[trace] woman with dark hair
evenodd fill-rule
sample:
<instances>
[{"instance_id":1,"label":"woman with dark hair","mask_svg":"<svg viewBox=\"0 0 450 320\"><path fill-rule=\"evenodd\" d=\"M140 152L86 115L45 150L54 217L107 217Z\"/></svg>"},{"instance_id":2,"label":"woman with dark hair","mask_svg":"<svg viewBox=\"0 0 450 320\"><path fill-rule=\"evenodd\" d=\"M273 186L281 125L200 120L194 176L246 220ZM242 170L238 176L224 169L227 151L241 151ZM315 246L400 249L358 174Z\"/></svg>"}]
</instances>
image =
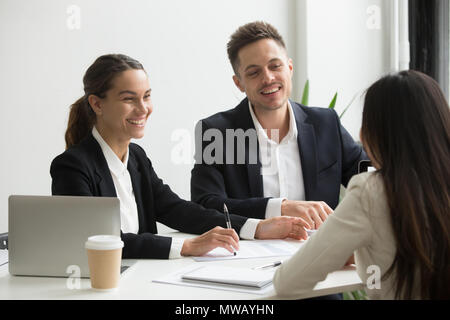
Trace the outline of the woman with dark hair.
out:
<instances>
[{"instance_id":1,"label":"woman with dark hair","mask_svg":"<svg viewBox=\"0 0 450 320\"><path fill-rule=\"evenodd\" d=\"M147 74L139 62L125 55L110 54L99 57L88 69L83 79L85 95L71 106L67 130L65 136L67 150L53 160L50 171L52 178L52 195L63 195L107 197L118 197L120 201L121 236L124 243L123 258L172 258L191 255L202 255L217 247L222 247L231 252L239 247L237 230L241 238L284 238L289 237L299 239L308 237L304 228L309 228L308 224L300 218L282 217L264 220L250 219L236 215L230 215L233 229L226 229L225 216L221 213L181 199L157 176L143 149L130 141L143 137L146 122L153 109L150 87ZM184 240L157 235L156 221L183 232L202 235Z\"/></svg>"},{"instance_id":2,"label":"woman with dark hair","mask_svg":"<svg viewBox=\"0 0 450 320\"><path fill-rule=\"evenodd\" d=\"M394 299L450 299L450 108L437 83L426 75L413 71L406 71L384 77L371 86L366 93L361 133L361 140L375 168L375 172L363 173L352 178L345 197L330 217L290 260L279 268L274 277L275 290L282 296L295 296L311 289L330 272L341 268L350 256L354 253L357 271L367 288L369 298Z\"/></svg>"}]
</instances>

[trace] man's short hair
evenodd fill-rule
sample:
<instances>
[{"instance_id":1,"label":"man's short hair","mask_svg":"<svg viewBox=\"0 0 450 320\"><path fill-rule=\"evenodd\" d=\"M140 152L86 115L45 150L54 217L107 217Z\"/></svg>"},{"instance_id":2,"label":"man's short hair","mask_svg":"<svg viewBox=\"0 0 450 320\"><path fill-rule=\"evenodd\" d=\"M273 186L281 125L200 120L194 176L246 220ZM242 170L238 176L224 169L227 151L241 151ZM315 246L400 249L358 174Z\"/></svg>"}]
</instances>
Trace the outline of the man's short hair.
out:
<instances>
[{"instance_id":1,"label":"man's short hair","mask_svg":"<svg viewBox=\"0 0 450 320\"><path fill-rule=\"evenodd\" d=\"M240 27L231 35L230 40L227 45L227 50L229 59L234 71L236 75L238 75L239 61L238 54L240 50L245 46L259 40L266 39L271 39L277 42L280 46L286 50L286 47L282 37L277 30L273 26L268 23L261 21L256 21L244 25Z\"/></svg>"}]
</instances>

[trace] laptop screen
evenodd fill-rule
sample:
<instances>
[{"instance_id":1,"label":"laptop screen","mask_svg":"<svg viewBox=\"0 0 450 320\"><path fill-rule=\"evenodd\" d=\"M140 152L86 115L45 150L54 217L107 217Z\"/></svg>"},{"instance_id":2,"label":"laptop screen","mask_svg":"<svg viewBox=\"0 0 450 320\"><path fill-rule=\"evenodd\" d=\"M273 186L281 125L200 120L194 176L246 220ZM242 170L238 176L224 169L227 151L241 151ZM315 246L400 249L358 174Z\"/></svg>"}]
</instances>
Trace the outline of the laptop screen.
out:
<instances>
[{"instance_id":1,"label":"laptop screen","mask_svg":"<svg viewBox=\"0 0 450 320\"><path fill-rule=\"evenodd\" d=\"M89 271L85 243L88 237L94 235L113 235L120 236L120 203L118 198L100 197L53 196L10 195L9 200L9 232L8 236L9 258L9 272L14 275L49 276L67 277L71 266L79 267L81 277L89 277Z\"/></svg>"}]
</instances>

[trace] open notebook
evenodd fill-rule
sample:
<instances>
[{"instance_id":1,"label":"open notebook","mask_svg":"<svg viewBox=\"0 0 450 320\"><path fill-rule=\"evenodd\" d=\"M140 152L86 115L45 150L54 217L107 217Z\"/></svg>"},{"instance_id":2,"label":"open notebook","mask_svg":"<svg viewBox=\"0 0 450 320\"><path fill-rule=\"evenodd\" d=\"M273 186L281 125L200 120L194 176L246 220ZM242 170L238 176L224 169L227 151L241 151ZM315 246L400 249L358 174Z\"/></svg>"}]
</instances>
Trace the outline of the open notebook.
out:
<instances>
[{"instance_id":1,"label":"open notebook","mask_svg":"<svg viewBox=\"0 0 450 320\"><path fill-rule=\"evenodd\" d=\"M202 266L182 275L182 280L206 282L221 284L226 284L250 287L261 288L271 283L275 269L267 270L257 270L242 268L237 268L221 266Z\"/></svg>"}]
</instances>

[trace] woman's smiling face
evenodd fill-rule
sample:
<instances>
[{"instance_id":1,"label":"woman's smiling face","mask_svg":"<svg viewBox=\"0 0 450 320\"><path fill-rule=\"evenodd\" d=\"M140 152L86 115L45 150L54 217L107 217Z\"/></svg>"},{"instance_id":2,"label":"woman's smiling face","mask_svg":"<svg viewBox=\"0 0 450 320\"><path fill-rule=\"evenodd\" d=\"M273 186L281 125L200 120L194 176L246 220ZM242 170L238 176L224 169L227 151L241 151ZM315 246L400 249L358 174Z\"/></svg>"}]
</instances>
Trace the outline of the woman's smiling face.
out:
<instances>
[{"instance_id":1,"label":"woman's smiling face","mask_svg":"<svg viewBox=\"0 0 450 320\"><path fill-rule=\"evenodd\" d=\"M104 134L110 139L117 141L129 141L132 139L138 139L143 137L146 123L149 116L153 110L153 105L151 99L151 90L147 74L142 70L131 69L122 72L112 80L112 87L106 93L106 97L97 100L95 111L97 115L97 125L101 127Z\"/></svg>"}]
</instances>

